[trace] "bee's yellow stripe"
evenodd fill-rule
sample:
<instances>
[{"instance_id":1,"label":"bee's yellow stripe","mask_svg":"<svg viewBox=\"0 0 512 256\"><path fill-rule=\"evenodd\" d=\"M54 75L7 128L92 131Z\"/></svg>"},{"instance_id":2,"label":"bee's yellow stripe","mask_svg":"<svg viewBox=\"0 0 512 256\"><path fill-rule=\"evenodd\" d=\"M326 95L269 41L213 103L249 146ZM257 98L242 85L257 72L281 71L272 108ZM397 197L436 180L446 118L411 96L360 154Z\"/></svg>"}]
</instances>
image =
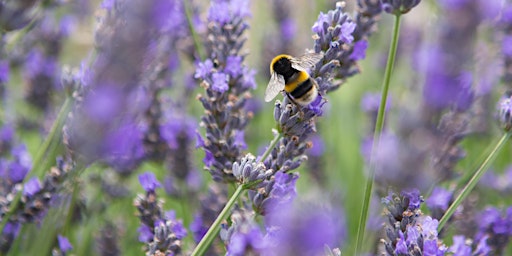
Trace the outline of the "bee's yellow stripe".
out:
<instances>
[{"instance_id":1,"label":"bee's yellow stripe","mask_svg":"<svg viewBox=\"0 0 512 256\"><path fill-rule=\"evenodd\" d=\"M304 71L300 71L296 79L293 79L293 81L289 81L289 83L285 85L285 89L284 90L289 93L290 93L295 90L298 86L308 79L309 77L308 73Z\"/></svg>"}]
</instances>

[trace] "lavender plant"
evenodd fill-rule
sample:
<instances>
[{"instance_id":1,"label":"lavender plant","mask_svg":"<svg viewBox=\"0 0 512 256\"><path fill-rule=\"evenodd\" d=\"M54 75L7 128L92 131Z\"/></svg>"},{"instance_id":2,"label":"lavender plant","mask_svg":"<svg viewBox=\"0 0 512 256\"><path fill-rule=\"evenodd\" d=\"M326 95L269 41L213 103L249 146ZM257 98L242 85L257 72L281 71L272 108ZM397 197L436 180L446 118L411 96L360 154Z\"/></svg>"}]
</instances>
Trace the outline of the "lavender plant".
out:
<instances>
[{"instance_id":1,"label":"lavender plant","mask_svg":"<svg viewBox=\"0 0 512 256\"><path fill-rule=\"evenodd\" d=\"M510 185L502 168L510 166L508 141L511 127L511 93L507 91L509 67L510 5L499 0L427 1L364 0L319 4L315 2L224 0L198 1L166 0L106 0L96 4L86 1L5 1L0 4L0 177L0 255L329 255L361 255L367 252L386 255L510 255ZM313 52L323 57L303 73L316 82L319 95L307 106L295 104L293 98L283 93L273 104L262 104L263 90L268 81L268 65L274 54L300 55ZM383 83L382 94L364 98L362 106L371 121L365 125L359 108L360 96L372 91L374 83ZM395 17L389 52L384 50L381 35L391 30L387 18L380 19L382 11ZM415 33L414 45L396 46L413 29ZM382 79L378 67L381 54L389 54ZM490 151L482 148L498 134L501 138ZM382 196L383 209L368 205ZM367 139L364 128L373 131L373 138ZM427 66L422 49L429 48ZM23 111L28 106L42 111ZM493 177L483 175L492 168ZM505 90L496 105L494 99ZM401 21L408 25L401 32Z\"/></svg>"}]
</instances>

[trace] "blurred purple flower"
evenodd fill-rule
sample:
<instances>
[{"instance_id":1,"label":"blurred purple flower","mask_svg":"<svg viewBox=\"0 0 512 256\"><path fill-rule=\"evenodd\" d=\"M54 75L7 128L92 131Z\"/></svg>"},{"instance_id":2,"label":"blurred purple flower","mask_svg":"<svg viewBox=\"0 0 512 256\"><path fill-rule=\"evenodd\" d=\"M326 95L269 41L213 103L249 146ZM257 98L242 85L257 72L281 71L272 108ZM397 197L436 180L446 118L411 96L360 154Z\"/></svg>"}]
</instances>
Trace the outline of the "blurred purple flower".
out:
<instances>
[{"instance_id":1,"label":"blurred purple flower","mask_svg":"<svg viewBox=\"0 0 512 256\"><path fill-rule=\"evenodd\" d=\"M59 235L58 236L58 242L60 250L64 253L65 253L73 249L73 247L67 238L63 236Z\"/></svg>"},{"instance_id":2,"label":"blurred purple flower","mask_svg":"<svg viewBox=\"0 0 512 256\"><path fill-rule=\"evenodd\" d=\"M500 13L503 8L503 2L500 0L477 0L480 14L482 19L492 20L496 18L498 18Z\"/></svg>"},{"instance_id":3,"label":"blurred purple flower","mask_svg":"<svg viewBox=\"0 0 512 256\"><path fill-rule=\"evenodd\" d=\"M510 238L512 234L512 207L507 208L504 215L501 210L494 207L486 207L482 212L477 215L475 219L477 220L478 230L475 236L475 241L479 242L486 238L486 243L495 255L500 255L506 247ZM484 246L481 250L487 250Z\"/></svg>"},{"instance_id":4,"label":"blurred purple flower","mask_svg":"<svg viewBox=\"0 0 512 256\"><path fill-rule=\"evenodd\" d=\"M257 251L262 249L264 245L264 237L260 229L256 226L245 232L234 232L230 238L229 243L227 246L227 251L226 255L233 256L242 256L247 254L247 248L251 248L251 250L255 250Z\"/></svg>"},{"instance_id":5,"label":"blurred purple flower","mask_svg":"<svg viewBox=\"0 0 512 256\"><path fill-rule=\"evenodd\" d=\"M96 89L96 90L85 97L83 105L86 113L92 120L101 124L112 122L115 118L123 109L123 96L122 88L110 85L105 85Z\"/></svg>"},{"instance_id":6,"label":"blurred purple flower","mask_svg":"<svg viewBox=\"0 0 512 256\"><path fill-rule=\"evenodd\" d=\"M257 85L255 80L255 76L257 72L255 69L251 69L247 67L245 67L243 68L242 79L242 86L247 89L252 89L252 90L256 89Z\"/></svg>"},{"instance_id":7,"label":"blurred purple flower","mask_svg":"<svg viewBox=\"0 0 512 256\"><path fill-rule=\"evenodd\" d=\"M380 106L381 97L381 93L365 93L361 100L361 107L365 112L370 113L377 112ZM386 107L386 111L388 111L392 106L392 97L388 96L387 98Z\"/></svg>"},{"instance_id":8,"label":"blurred purple flower","mask_svg":"<svg viewBox=\"0 0 512 256\"><path fill-rule=\"evenodd\" d=\"M443 7L442 8L449 10L454 9L459 9L470 2L470 0L439 0L439 4Z\"/></svg>"},{"instance_id":9,"label":"blurred purple flower","mask_svg":"<svg viewBox=\"0 0 512 256\"><path fill-rule=\"evenodd\" d=\"M37 177L33 177L24 184L23 192L23 196L27 197L31 197L38 193L42 188L41 183Z\"/></svg>"},{"instance_id":10,"label":"blurred purple flower","mask_svg":"<svg viewBox=\"0 0 512 256\"><path fill-rule=\"evenodd\" d=\"M454 254L454 256L470 256L472 251L470 246L468 245L465 237L461 235L457 235L453 236L453 242L452 246L450 246L448 251Z\"/></svg>"},{"instance_id":11,"label":"blurred purple flower","mask_svg":"<svg viewBox=\"0 0 512 256\"><path fill-rule=\"evenodd\" d=\"M313 156L319 157L324 154L325 150L325 145L324 141L320 135L316 134L311 137L312 146L309 151L308 153Z\"/></svg>"},{"instance_id":12,"label":"blurred purple flower","mask_svg":"<svg viewBox=\"0 0 512 256\"><path fill-rule=\"evenodd\" d=\"M28 172L32 167L32 160L24 144L22 144L13 148L11 152L13 157L13 159L10 163L8 167L9 171L9 176L10 180L14 183L20 183L25 177Z\"/></svg>"},{"instance_id":13,"label":"blurred purple flower","mask_svg":"<svg viewBox=\"0 0 512 256\"><path fill-rule=\"evenodd\" d=\"M10 71L9 64L8 62L4 60L0 60L0 83L6 83L9 79L9 75Z\"/></svg>"},{"instance_id":14,"label":"blurred purple flower","mask_svg":"<svg viewBox=\"0 0 512 256\"><path fill-rule=\"evenodd\" d=\"M146 172L144 173L139 175L139 181L141 185L146 192L152 192L156 190L156 188L158 188L162 186L160 182L156 179L155 175L151 172Z\"/></svg>"},{"instance_id":15,"label":"blurred purple flower","mask_svg":"<svg viewBox=\"0 0 512 256\"><path fill-rule=\"evenodd\" d=\"M13 139L15 131L13 126L8 124L6 124L0 128L0 143L4 144L7 143L11 143Z\"/></svg>"},{"instance_id":16,"label":"blurred purple flower","mask_svg":"<svg viewBox=\"0 0 512 256\"><path fill-rule=\"evenodd\" d=\"M282 20L280 26L280 32L282 36L285 41L290 41L294 39L297 32L297 28L296 24L294 20L290 18L285 18L287 19Z\"/></svg>"},{"instance_id":17,"label":"blurred purple flower","mask_svg":"<svg viewBox=\"0 0 512 256\"><path fill-rule=\"evenodd\" d=\"M362 40L354 43L354 45L352 53L351 53L349 58L354 61L356 61L361 60L366 58L366 51L368 47L368 43L366 40Z\"/></svg>"},{"instance_id":18,"label":"blurred purple flower","mask_svg":"<svg viewBox=\"0 0 512 256\"><path fill-rule=\"evenodd\" d=\"M326 245L331 248L340 247L346 239L346 225L343 212L334 205L327 206L321 203L322 199L315 202L302 202L291 206L283 207L265 217L265 223L267 231L265 246L263 252L264 255L315 255L322 254Z\"/></svg>"},{"instance_id":19,"label":"blurred purple flower","mask_svg":"<svg viewBox=\"0 0 512 256\"><path fill-rule=\"evenodd\" d=\"M474 94L471 88L472 78L471 73L467 72L460 73L459 75L455 76L445 73L445 71L441 69L443 65L438 62L431 60L429 65L434 66L427 75L427 79L425 87L423 91L423 96L425 101L429 106L430 108L439 110L450 107L454 107L458 110L463 111L468 109L473 102Z\"/></svg>"},{"instance_id":20,"label":"blurred purple flower","mask_svg":"<svg viewBox=\"0 0 512 256\"><path fill-rule=\"evenodd\" d=\"M217 0L213 0L215 1L211 1L210 8L208 14L208 20L211 20L217 22L222 25L223 25L230 21L231 17L230 12L229 2L225 1Z\"/></svg>"},{"instance_id":21,"label":"blurred purple flower","mask_svg":"<svg viewBox=\"0 0 512 256\"><path fill-rule=\"evenodd\" d=\"M426 200L426 203L429 208L439 208L444 211L446 211L449 205L449 203L452 198L452 192L440 187L435 187L432 192L430 197Z\"/></svg>"},{"instance_id":22,"label":"blurred purple flower","mask_svg":"<svg viewBox=\"0 0 512 256\"><path fill-rule=\"evenodd\" d=\"M103 0L100 5L100 7L108 11L112 9L116 3L116 0Z\"/></svg>"},{"instance_id":23,"label":"blurred purple flower","mask_svg":"<svg viewBox=\"0 0 512 256\"><path fill-rule=\"evenodd\" d=\"M512 57L512 35L507 35L509 36L504 36L502 43L502 52L505 56Z\"/></svg>"},{"instance_id":24,"label":"blurred purple flower","mask_svg":"<svg viewBox=\"0 0 512 256\"><path fill-rule=\"evenodd\" d=\"M423 200L418 189L412 189L408 190L405 190L401 192L401 196L408 199L409 201L408 209L410 210L414 210L419 209L420 206L423 201Z\"/></svg>"},{"instance_id":25,"label":"blurred purple flower","mask_svg":"<svg viewBox=\"0 0 512 256\"><path fill-rule=\"evenodd\" d=\"M201 240L208 230L208 228L203 225L203 220L200 214L195 214L193 219L190 225L190 229L193 234L194 241L198 242Z\"/></svg>"},{"instance_id":26,"label":"blurred purple flower","mask_svg":"<svg viewBox=\"0 0 512 256\"><path fill-rule=\"evenodd\" d=\"M36 48L31 51L28 55L25 64L25 69L26 75L30 78L34 78L38 75L44 75L50 77L54 76L58 66L56 60L52 57L48 56L44 56L42 52Z\"/></svg>"},{"instance_id":27,"label":"blurred purple flower","mask_svg":"<svg viewBox=\"0 0 512 256\"><path fill-rule=\"evenodd\" d=\"M140 224L142 225L136 230L139 232L139 236L138 239L140 242L147 243L151 241L152 241L154 235L153 234L151 228L150 228L144 224Z\"/></svg>"}]
</instances>

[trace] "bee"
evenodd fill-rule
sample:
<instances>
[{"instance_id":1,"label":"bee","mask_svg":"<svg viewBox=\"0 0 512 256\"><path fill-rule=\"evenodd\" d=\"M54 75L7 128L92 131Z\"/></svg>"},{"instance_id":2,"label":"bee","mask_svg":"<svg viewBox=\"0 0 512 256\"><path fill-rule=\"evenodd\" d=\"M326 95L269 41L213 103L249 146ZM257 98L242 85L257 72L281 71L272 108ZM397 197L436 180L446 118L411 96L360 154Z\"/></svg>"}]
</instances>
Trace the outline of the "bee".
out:
<instances>
[{"instance_id":1,"label":"bee","mask_svg":"<svg viewBox=\"0 0 512 256\"><path fill-rule=\"evenodd\" d=\"M286 94L290 99L294 103L302 106L306 106L315 100L318 95L318 86L315 80L309 76L307 69L313 66L323 58L323 53L309 53L297 58L284 54L274 57L270 64L270 71L271 77L265 92L265 101L268 102L275 98L279 92L284 90Z\"/></svg>"}]
</instances>

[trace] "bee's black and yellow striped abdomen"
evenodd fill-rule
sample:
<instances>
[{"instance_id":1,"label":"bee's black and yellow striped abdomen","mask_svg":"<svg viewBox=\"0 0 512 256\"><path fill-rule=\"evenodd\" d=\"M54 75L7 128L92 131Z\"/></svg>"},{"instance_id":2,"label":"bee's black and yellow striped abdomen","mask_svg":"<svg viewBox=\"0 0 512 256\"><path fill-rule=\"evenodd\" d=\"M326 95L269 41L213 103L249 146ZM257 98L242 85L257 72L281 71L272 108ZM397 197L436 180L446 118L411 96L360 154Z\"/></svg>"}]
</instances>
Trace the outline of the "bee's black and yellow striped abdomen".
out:
<instances>
[{"instance_id":1,"label":"bee's black and yellow striped abdomen","mask_svg":"<svg viewBox=\"0 0 512 256\"><path fill-rule=\"evenodd\" d=\"M314 86L307 72L298 70L293 68L290 60L291 56L282 54L275 57L271 64L271 69L278 74L283 76L285 83L285 91L295 98L299 98L303 96L312 89L313 85Z\"/></svg>"}]
</instances>

